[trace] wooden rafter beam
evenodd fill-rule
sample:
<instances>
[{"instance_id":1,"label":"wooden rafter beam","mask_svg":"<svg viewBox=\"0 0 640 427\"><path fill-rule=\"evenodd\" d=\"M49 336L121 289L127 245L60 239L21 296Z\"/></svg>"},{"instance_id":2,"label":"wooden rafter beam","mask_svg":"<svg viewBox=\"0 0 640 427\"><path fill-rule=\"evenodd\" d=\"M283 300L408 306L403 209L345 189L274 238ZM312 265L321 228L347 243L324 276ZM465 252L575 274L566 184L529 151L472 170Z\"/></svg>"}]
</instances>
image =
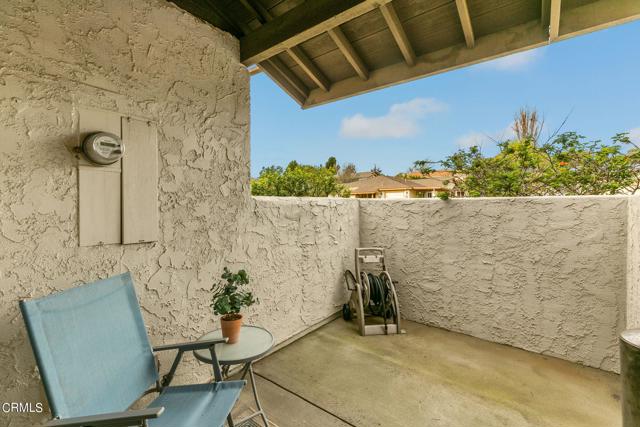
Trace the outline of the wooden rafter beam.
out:
<instances>
[{"instance_id":1,"label":"wooden rafter beam","mask_svg":"<svg viewBox=\"0 0 640 427\"><path fill-rule=\"evenodd\" d=\"M467 2L467 0L456 0L456 4L457 8L467 47L472 49L475 45L475 38L472 24Z\"/></svg>"},{"instance_id":2,"label":"wooden rafter beam","mask_svg":"<svg viewBox=\"0 0 640 427\"><path fill-rule=\"evenodd\" d=\"M260 68L285 91L301 105L305 103L309 93L309 89L304 84L279 58L274 57L259 64Z\"/></svg>"},{"instance_id":3,"label":"wooden rafter beam","mask_svg":"<svg viewBox=\"0 0 640 427\"><path fill-rule=\"evenodd\" d=\"M356 51L340 27L336 27L327 31L328 33L335 43L343 55L362 80L367 80L369 76L369 71L361 57Z\"/></svg>"},{"instance_id":4,"label":"wooden rafter beam","mask_svg":"<svg viewBox=\"0 0 640 427\"><path fill-rule=\"evenodd\" d=\"M560 32L560 26L561 4L561 0L551 0L550 9L549 37L552 42L558 39Z\"/></svg>"},{"instance_id":5,"label":"wooden rafter beam","mask_svg":"<svg viewBox=\"0 0 640 427\"><path fill-rule=\"evenodd\" d=\"M315 0L305 2L266 23L261 27L240 39L241 49L241 60L246 66L263 61L276 55L326 31L370 11L392 0Z\"/></svg>"},{"instance_id":6,"label":"wooden rafter beam","mask_svg":"<svg viewBox=\"0 0 640 427\"><path fill-rule=\"evenodd\" d=\"M404 58L406 63L411 66L415 64L416 56L413 48L408 38L396 11L392 3L387 3L380 6L380 10Z\"/></svg>"},{"instance_id":7,"label":"wooden rafter beam","mask_svg":"<svg viewBox=\"0 0 640 427\"><path fill-rule=\"evenodd\" d=\"M301 47L296 46L286 50L289 55L309 77L313 80L316 85L326 91L330 90L331 83L327 77L323 73L304 52Z\"/></svg>"}]
</instances>

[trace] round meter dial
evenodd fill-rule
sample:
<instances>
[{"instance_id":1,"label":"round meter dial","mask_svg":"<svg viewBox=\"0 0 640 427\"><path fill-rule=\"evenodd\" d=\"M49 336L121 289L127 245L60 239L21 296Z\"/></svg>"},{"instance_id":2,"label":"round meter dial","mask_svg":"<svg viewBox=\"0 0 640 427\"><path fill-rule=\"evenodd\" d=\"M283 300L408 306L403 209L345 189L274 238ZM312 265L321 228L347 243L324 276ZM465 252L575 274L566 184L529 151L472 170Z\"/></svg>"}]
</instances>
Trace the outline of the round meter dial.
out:
<instances>
[{"instance_id":1,"label":"round meter dial","mask_svg":"<svg viewBox=\"0 0 640 427\"><path fill-rule=\"evenodd\" d=\"M101 165L107 165L112 164L121 159L124 153L124 145L120 137L111 133L103 132L98 132L88 135L84 140L82 146L82 150L86 157L92 162Z\"/></svg>"}]
</instances>

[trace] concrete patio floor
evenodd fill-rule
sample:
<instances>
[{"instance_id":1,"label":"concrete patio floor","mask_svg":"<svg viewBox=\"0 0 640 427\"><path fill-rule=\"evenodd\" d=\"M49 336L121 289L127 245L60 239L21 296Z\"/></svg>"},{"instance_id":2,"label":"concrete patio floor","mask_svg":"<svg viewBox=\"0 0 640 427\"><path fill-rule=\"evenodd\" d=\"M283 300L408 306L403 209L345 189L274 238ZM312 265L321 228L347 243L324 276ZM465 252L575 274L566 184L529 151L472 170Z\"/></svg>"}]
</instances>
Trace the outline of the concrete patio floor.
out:
<instances>
[{"instance_id":1,"label":"concrete patio floor","mask_svg":"<svg viewBox=\"0 0 640 427\"><path fill-rule=\"evenodd\" d=\"M410 426L458 427L471 426L550 426L610 427L621 425L619 398L620 394L619 377L614 374L514 348L411 322L404 322L407 335L398 336L360 337L353 325L338 319L254 364L259 395L271 421L279 427ZM246 413L252 401L247 387L236 409L236 414Z\"/></svg>"}]
</instances>

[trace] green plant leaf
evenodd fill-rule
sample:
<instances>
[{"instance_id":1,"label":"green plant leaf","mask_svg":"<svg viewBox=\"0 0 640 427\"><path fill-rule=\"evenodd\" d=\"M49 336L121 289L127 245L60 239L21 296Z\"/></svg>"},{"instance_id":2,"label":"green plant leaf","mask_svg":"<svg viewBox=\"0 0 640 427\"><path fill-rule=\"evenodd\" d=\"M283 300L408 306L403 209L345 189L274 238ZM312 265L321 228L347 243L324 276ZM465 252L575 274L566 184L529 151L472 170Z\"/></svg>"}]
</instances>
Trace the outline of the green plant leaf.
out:
<instances>
[{"instance_id":1,"label":"green plant leaf","mask_svg":"<svg viewBox=\"0 0 640 427\"><path fill-rule=\"evenodd\" d=\"M211 306L215 315L223 315L239 313L242 308L250 306L258 302L250 291L243 291L239 288L249 284L249 276L245 270L240 270L236 273L232 273L227 267L224 267L223 272L221 276L221 280L212 287L212 299Z\"/></svg>"}]
</instances>

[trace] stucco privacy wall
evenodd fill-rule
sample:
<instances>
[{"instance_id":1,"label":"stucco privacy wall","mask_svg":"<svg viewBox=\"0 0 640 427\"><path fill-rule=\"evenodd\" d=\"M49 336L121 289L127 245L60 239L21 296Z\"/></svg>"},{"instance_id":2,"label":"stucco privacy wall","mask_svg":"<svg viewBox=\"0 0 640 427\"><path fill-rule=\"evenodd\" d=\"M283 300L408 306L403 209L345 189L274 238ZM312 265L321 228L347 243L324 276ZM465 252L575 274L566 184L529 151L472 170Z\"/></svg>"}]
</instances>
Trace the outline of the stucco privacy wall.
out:
<instances>
[{"instance_id":1,"label":"stucco privacy wall","mask_svg":"<svg viewBox=\"0 0 640 427\"><path fill-rule=\"evenodd\" d=\"M627 328L640 328L640 196L629 196L628 203L627 249L627 315Z\"/></svg>"},{"instance_id":2,"label":"stucco privacy wall","mask_svg":"<svg viewBox=\"0 0 640 427\"><path fill-rule=\"evenodd\" d=\"M340 310L347 297L345 289L343 271L353 265L353 249L359 245L359 216L358 201L350 199L257 197L252 200L243 232L229 257L231 261L241 263L248 260L253 281L260 289L260 304L249 309L249 321L269 328L280 342L314 325Z\"/></svg>"},{"instance_id":3,"label":"stucco privacy wall","mask_svg":"<svg viewBox=\"0 0 640 427\"><path fill-rule=\"evenodd\" d=\"M389 266L393 279L399 281L398 289L403 315L408 319L608 370L618 370L617 335L624 328L626 305L625 287L627 215L627 197L593 197L439 200L381 201L360 201L361 245L366 246L382 246L388 249Z\"/></svg>"},{"instance_id":4,"label":"stucco privacy wall","mask_svg":"<svg viewBox=\"0 0 640 427\"><path fill-rule=\"evenodd\" d=\"M182 341L197 336L213 326L207 299L212 280L229 261L225 257L236 243L242 217L249 205L249 77L238 60L239 50L237 39L199 21L162 0L108 0L102 1L16 0L0 2L0 320L0 370L2 402L45 402L17 304L20 297L34 297L129 270L133 272L152 342ZM80 105L147 118L158 122L160 238L156 244L78 248L76 161L67 147L76 141ZM0 413L0 425L36 425L43 417ZM199 370L183 369L205 377L210 373L205 367Z\"/></svg>"}]
</instances>

